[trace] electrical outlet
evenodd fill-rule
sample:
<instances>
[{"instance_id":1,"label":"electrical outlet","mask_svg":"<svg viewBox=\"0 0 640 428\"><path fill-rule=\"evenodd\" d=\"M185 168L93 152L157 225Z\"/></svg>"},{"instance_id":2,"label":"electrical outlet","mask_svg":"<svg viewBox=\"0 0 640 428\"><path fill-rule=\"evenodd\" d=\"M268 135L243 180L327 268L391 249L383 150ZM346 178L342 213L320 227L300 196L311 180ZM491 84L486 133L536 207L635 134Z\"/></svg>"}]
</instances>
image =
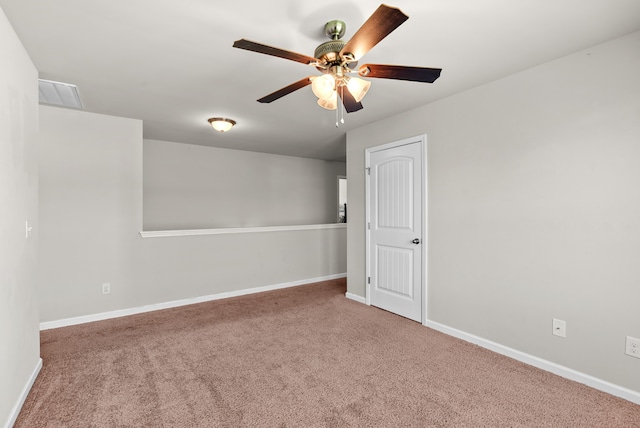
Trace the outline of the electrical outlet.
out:
<instances>
[{"instance_id":1,"label":"electrical outlet","mask_svg":"<svg viewBox=\"0 0 640 428\"><path fill-rule=\"evenodd\" d=\"M552 334L560 337L566 337L566 322L563 320L555 319L555 317L552 321Z\"/></svg>"},{"instance_id":2,"label":"electrical outlet","mask_svg":"<svg viewBox=\"0 0 640 428\"><path fill-rule=\"evenodd\" d=\"M626 348L625 352L627 356L628 355L636 358L640 358L640 339L635 338L628 336L626 336Z\"/></svg>"},{"instance_id":3,"label":"electrical outlet","mask_svg":"<svg viewBox=\"0 0 640 428\"><path fill-rule=\"evenodd\" d=\"M102 293L105 294L110 294L110 283L103 283L102 286Z\"/></svg>"}]
</instances>

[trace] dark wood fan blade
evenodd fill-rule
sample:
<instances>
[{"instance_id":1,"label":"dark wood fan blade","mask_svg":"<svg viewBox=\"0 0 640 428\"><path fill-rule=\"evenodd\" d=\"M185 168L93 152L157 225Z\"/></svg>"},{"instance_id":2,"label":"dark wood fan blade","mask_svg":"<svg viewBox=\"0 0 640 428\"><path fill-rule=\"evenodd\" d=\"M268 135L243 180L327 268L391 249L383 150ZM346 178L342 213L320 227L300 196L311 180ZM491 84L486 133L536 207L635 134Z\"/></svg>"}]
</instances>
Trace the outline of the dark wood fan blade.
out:
<instances>
[{"instance_id":1,"label":"dark wood fan blade","mask_svg":"<svg viewBox=\"0 0 640 428\"><path fill-rule=\"evenodd\" d=\"M245 39L241 39L234 42L233 47L247 50L278 57L306 64L317 62L315 58L305 55L277 48L254 42Z\"/></svg>"},{"instance_id":2,"label":"dark wood fan blade","mask_svg":"<svg viewBox=\"0 0 640 428\"><path fill-rule=\"evenodd\" d=\"M403 80L432 83L440 76L442 70L437 68L428 68L392 65L372 64L365 64L359 68L358 72L362 77L381 78Z\"/></svg>"},{"instance_id":3,"label":"dark wood fan blade","mask_svg":"<svg viewBox=\"0 0 640 428\"><path fill-rule=\"evenodd\" d=\"M346 87L342 86L344 87L339 88L337 92L341 97L344 106L347 113L358 111L363 109L363 105L359 102L357 102L353 96Z\"/></svg>"},{"instance_id":4,"label":"dark wood fan blade","mask_svg":"<svg viewBox=\"0 0 640 428\"><path fill-rule=\"evenodd\" d=\"M305 77L305 78L278 90L256 101L263 103L270 103L278 99L295 91L311 84L311 77Z\"/></svg>"},{"instance_id":5,"label":"dark wood fan blade","mask_svg":"<svg viewBox=\"0 0 640 428\"><path fill-rule=\"evenodd\" d=\"M355 60L358 60L372 48L409 18L397 8L390 7L382 4L357 31L344 47L340 53L340 55L350 54L354 56Z\"/></svg>"}]
</instances>

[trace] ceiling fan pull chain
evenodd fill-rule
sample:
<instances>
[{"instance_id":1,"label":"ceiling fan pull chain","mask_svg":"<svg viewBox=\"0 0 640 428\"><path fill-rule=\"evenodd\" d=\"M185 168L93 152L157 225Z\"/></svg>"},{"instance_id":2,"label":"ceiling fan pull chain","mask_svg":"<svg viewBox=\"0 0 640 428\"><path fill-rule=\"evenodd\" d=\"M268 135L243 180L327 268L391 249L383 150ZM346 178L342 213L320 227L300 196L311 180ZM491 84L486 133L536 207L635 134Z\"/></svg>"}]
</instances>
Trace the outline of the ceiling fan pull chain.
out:
<instances>
[{"instance_id":1,"label":"ceiling fan pull chain","mask_svg":"<svg viewBox=\"0 0 640 428\"><path fill-rule=\"evenodd\" d=\"M339 105L336 105L336 128L339 128ZM334 93L335 91L335 93L337 104L341 104L340 102L340 98L338 94L338 89L340 88L336 86Z\"/></svg>"},{"instance_id":2,"label":"ceiling fan pull chain","mask_svg":"<svg viewBox=\"0 0 640 428\"><path fill-rule=\"evenodd\" d=\"M344 112L345 108L344 106L344 102L340 102L341 108L341 123L344 124ZM341 91L341 100L344 100L344 86L342 83L340 87Z\"/></svg>"}]
</instances>

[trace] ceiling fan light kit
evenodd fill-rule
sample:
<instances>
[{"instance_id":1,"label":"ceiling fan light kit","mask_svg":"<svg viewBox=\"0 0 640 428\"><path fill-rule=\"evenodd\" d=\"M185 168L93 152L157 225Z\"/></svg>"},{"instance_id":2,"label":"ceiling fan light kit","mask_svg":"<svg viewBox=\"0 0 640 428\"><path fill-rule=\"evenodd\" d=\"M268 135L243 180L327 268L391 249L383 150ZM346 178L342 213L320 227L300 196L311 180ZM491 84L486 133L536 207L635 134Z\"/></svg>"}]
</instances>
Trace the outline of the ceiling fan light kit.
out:
<instances>
[{"instance_id":1,"label":"ceiling fan light kit","mask_svg":"<svg viewBox=\"0 0 640 428\"><path fill-rule=\"evenodd\" d=\"M215 118L211 118L207 121L212 125L213 129L221 133L228 132L237 122L231 119L217 117Z\"/></svg>"},{"instance_id":2,"label":"ceiling fan light kit","mask_svg":"<svg viewBox=\"0 0 640 428\"><path fill-rule=\"evenodd\" d=\"M318 105L329 110L337 110L339 96L347 113L358 111L363 108L361 102L371 86L371 82L348 74L357 74L362 77L373 78L380 78L432 83L440 76L441 69L437 68L413 67L377 64L365 64L356 70L357 63L366 53L409 18L399 9L382 4L356 32L349 41L341 40L346 31L346 24L338 19L325 24L325 33L330 40L321 44L315 49L313 57L269 46L243 39L234 42L233 47L291 60L316 67L323 74L319 76L309 76L259 99L260 103L269 103L311 84L313 92L318 99ZM338 120L335 126L339 126Z\"/></svg>"},{"instance_id":3,"label":"ceiling fan light kit","mask_svg":"<svg viewBox=\"0 0 640 428\"><path fill-rule=\"evenodd\" d=\"M336 110L337 108L337 91L333 91L333 94L329 97L325 99L318 99L317 103L321 107L328 110Z\"/></svg>"},{"instance_id":4,"label":"ceiling fan light kit","mask_svg":"<svg viewBox=\"0 0 640 428\"><path fill-rule=\"evenodd\" d=\"M364 97L368 91L371 85L369 81L355 77L346 77L346 85L349 91L354 97L357 102L360 102Z\"/></svg>"},{"instance_id":5,"label":"ceiling fan light kit","mask_svg":"<svg viewBox=\"0 0 640 428\"><path fill-rule=\"evenodd\" d=\"M334 76L330 74L326 74L321 76L315 76L311 78L312 84L312 91L316 97L322 100L330 98L335 92L335 87L336 81Z\"/></svg>"}]
</instances>

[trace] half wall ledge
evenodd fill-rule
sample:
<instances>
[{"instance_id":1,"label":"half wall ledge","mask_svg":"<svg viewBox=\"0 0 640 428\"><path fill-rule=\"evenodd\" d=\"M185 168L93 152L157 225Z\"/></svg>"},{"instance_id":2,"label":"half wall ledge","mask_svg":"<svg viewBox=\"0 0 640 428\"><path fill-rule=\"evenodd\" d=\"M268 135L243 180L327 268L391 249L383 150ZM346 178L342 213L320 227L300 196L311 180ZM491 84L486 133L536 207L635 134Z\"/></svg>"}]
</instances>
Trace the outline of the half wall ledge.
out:
<instances>
[{"instance_id":1,"label":"half wall ledge","mask_svg":"<svg viewBox=\"0 0 640 428\"><path fill-rule=\"evenodd\" d=\"M332 224L303 225L285 226L273 226L251 227L233 227L227 228L205 229L177 230L155 231L140 231L141 238L179 237L188 236L214 235L248 233L278 232L287 231L315 230L330 229L339 229L348 227L346 223L336 223Z\"/></svg>"}]
</instances>

